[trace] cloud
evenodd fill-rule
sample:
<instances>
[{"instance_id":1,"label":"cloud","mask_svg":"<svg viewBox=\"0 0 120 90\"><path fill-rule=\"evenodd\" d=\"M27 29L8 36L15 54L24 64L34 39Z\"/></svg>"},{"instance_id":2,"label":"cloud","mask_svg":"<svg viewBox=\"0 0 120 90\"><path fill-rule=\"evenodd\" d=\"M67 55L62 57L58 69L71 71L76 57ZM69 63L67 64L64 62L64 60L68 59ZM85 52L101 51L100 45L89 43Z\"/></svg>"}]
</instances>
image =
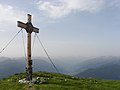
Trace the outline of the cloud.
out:
<instances>
[{"instance_id":1,"label":"cloud","mask_svg":"<svg viewBox=\"0 0 120 90\"><path fill-rule=\"evenodd\" d=\"M21 15L25 12L20 11L9 5L4 5L0 4L0 32L2 32L6 30L11 28L12 26L13 28L13 24L15 26L16 25L16 21L20 19L21 19L25 18Z\"/></svg>"},{"instance_id":2,"label":"cloud","mask_svg":"<svg viewBox=\"0 0 120 90\"><path fill-rule=\"evenodd\" d=\"M37 2L37 3L39 10L43 11L48 15L50 16L48 17L57 18L63 17L73 12L80 12L84 11L92 13L100 10L106 7L111 6L116 6L114 5L118 6L120 5L120 1L118 0L39 0L39 2Z\"/></svg>"}]
</instances>

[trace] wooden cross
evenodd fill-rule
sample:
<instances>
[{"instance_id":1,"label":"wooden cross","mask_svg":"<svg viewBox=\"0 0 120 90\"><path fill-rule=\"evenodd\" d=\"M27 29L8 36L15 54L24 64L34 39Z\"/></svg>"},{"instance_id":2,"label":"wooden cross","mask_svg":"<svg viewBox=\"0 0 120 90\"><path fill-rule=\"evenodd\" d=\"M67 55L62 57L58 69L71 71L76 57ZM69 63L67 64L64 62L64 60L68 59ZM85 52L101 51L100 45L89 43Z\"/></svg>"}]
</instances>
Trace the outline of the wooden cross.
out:
<instances>
[{"instance_id":1,"label":"wooden cross","mask_svg":"<svg viewBox=\"0 0 120 90\"><path fill-rule=\"evenodd\" d=\"M22 23L24 22L17 21L17 26L26 30L27 34L27 58L26 63L27 61L26 66L26 79L27 81L31 81L32 79L32 66L31 53L31 34L32 32L39 33L39 29L33 26L31 22L31 15L30 14L26 14L28 15L28 22L26 23Z\"/></svg>"}]
</instances>

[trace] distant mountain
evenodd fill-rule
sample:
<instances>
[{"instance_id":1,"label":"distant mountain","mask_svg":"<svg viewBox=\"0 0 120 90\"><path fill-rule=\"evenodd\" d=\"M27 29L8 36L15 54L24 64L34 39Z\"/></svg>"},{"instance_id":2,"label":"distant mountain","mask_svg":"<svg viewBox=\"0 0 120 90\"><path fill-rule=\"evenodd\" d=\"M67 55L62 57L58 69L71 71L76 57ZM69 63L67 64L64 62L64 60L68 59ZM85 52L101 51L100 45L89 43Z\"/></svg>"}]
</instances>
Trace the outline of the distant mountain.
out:
<instances>
[{"instance_id":1,"label":"distant mountain","mask_svg":"<svg viewBox=\"0 0 120 90\"><path fill-rule=\"evenodd\" d=\"M25 72L26 60L23 58L12 59L10 58L9 58L4 57L0 58L0 78L1 78L11 75L15 73L21 72ZM44 60L42 60L38 58L37 58L33 60L33 70L36 71L44 71L55 72L55 70L52 65Z\"/></svg>"},{"instance_id":2,"label":"distant mountain","mask_svg":"<svg viewBox=\"0 0 120 90\"><path fill-rule=\"evenodd\" d=\"M58 66L59 66L62 71L61 72L65 74L74 75L77 70L79 68L79 64L81 66L80 64L83 62L87 61L89 59L85 57L78 57L74 58L72 57L62 58L60 57L59 59L58 57L54 63Z\"/></svg>"},{"instance_id":3,"label":"distant mountain","mask_svg":"<svg viewBox=\"0 0 120 90\"><path fill-rule=\"evenodd\" d=\"M120 57L116 57L110 56L108 57L103 56L99 57L88 59L75 65L76 66L72 67L74 69L70 72L74 74L72 75L74 75L81 72L85 71L92 68L96 68L107 64L109 63L118 62L120 59Z\"/></svg>"},{"instance_id":4,"label":"distant mountain","mask_svg":"<svg viewBox=\"0 0 120 90\"><path fill-rule=\"evenodd\" d=\"M115 59L111 60L110 59L110 63L108 60L108 63L106 63L100 66L96 67L91 67L86 70L83 71L78 73L76 76L81 77L89 77L96 78L105 79L109 79L120 80L120 59L113 58Z\"/></svg>"},{"instance_id":5,"label":"distant mountain","mask_svg":"<svg viewBox=\"0 0 120 90\"><path fill-rule=\"evenodd\" d=\"M105 72L103 69L102 69L101 74L103 70L104 71L103 74L104 77L105 76L104 73L108 71L107 66L108 68L113 67L116 69L113 69L117 72L118 72L116 68L118 68L119 68L120 63L119 65L118 63L120 62L120 57L97 57L95 58L89 58L91 59L85 58L57 58L57 60L53 61L56 66L60 72L61 73L72 75L76 75L80 77L94 77L92 76L91 75L93 71L94 73L100 71L99 69L104 68L105 69L107 70ZM10 75L16 73L21 72L25 72L26 61L25 58L12 58L0 57L0 78L2 78ZM47 58L43 58L35 57L37 58L33 58L33 70L36 71L41 71L56 72L56 71L52 65L49 61L47 63ZM119 79L118 77L120 76L114 76L118 78L109 78L112 79ZM105 78L103 77L99 74L100 78ZM96 74L97 76L96 77L99 75L97 74ZM114 67L115 65L117 67ZM116 75L118 74L113 74Z\"/></svg>"}]
</instances>

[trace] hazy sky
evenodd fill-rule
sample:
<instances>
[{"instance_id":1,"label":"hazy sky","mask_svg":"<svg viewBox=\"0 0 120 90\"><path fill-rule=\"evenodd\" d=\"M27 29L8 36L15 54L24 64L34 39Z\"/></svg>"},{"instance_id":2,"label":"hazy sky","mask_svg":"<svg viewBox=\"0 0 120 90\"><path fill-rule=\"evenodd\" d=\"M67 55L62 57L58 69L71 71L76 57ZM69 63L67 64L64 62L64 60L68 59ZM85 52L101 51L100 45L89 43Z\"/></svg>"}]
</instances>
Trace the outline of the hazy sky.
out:
<instances>
[{"instance_id":1,"label":"hazy sky","mask_svg":"<svg viewBox=\"0 0 120 90\"><path fill-rule=\"evenodd\" d=\"M50 56L57 57L77 57L86 56L84 57L93 56L119 56L120 54L120 0L0 0L0 49L2 49L13 36L18 32L20 28L17 27L17 20L19 20L25 22L27 21L27 13L29 13L33 15L32 21L34 26L40 28L40 33L38 34L42 41ZM20 33L12 43L6 49L1 55L1 56L18 57L24 56L23 49L21 33ZM40 46L36 38L34 51L32 56L45 56L44 52ZM26 33L24 29L24 37L26 37ZM34 36L34 32L32 35Z\"/></svg>"}]
</instances>

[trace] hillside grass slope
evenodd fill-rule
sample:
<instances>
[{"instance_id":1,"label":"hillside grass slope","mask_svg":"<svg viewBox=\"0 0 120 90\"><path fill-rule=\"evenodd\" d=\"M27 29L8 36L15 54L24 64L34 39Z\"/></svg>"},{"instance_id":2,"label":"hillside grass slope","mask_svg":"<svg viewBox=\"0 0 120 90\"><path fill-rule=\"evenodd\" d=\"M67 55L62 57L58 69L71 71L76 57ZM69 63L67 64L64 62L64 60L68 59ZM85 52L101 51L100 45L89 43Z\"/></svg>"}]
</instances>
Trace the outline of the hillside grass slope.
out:
<instances>
[{"instance_id":1,"label":"hillside grass slope","mask_svg":"<svg viewBox=\"0 0 120 90\"><path fill-rule=\"evenodd\" d=\"M46 82L42 84L20 84L18 81L21 79L25 78L25 73L21 73L13 75L9 77L5 78L1 80L0 81L0 90L120 90L120 81L116 80L102 80L91 78L77 78L67 75L54 73L42 72L34 72L33 75L34 78L38 77L43 78L47 81Z\"/></svg>"}]
</instances>

